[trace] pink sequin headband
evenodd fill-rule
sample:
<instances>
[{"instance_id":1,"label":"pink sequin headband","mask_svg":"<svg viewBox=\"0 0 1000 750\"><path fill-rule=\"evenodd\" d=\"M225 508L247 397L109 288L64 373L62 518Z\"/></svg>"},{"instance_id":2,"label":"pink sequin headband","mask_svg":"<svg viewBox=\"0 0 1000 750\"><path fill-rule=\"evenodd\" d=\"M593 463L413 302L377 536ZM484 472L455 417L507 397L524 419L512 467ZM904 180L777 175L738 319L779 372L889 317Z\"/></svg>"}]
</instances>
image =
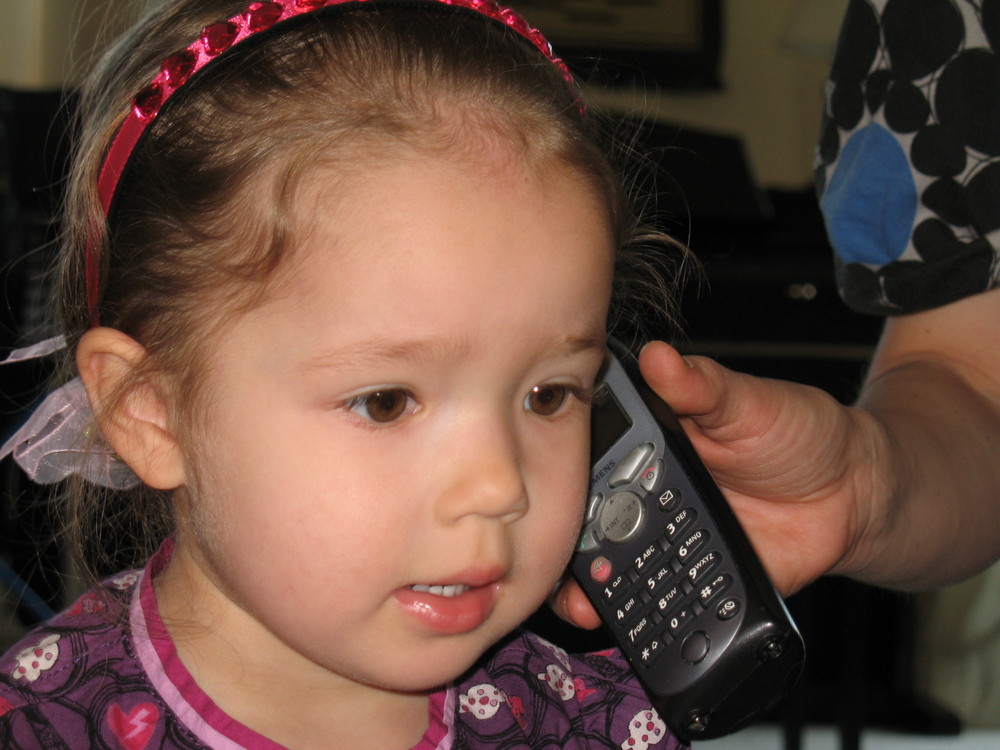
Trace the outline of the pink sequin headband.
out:
<instances>
[{"instance_id":1,"label":"pink sequin headband","mask_svg":"<svg viewBox=\"0 0 1000 750\"><path fill-rule=\"evenodd\" d=\"M263 2L250 2L242 12L228 19L205 27L195 42L164 60L156 77L133 99L132 106L112 142L102 166L98 182L98 191L105 217L109 214L121 177L138 142L166 102L196 73L224 52L257 33L270 29L280 22L328 7L375 2L379 0L271 0ZM566 64L554 54L551 46L540 32L514 11L491 0L416 0L423 2L469 9L508 26L527 40L558 69L571 88L575 90L575 82ZM100 283L98 242L96 238L88 243L85 256L85 279L87 303L91 319L96 325Z\"/></svg>"}]
</instances>

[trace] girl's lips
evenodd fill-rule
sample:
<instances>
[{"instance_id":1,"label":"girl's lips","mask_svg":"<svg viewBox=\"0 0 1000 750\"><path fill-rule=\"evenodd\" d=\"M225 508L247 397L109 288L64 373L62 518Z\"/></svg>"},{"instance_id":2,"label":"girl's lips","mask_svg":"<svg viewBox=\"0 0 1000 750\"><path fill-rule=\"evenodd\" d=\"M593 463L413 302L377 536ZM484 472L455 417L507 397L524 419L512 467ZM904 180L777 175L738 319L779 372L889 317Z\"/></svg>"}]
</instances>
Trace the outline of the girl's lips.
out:
<instances>
[{"instance_id":1,"label":"girl's lips","mask_svg":"<svg viewBox=\"0 0 1000 750\"><path fill-rule=\"evenodd\" d=\"M469 632L483 624L494 610L500 585L498 580L484 585L453 584L444 586L420 585L396 589L395 598L403 608L405 612L430 630L443 635L453 635Z\"/></svg>"}]
</instances>

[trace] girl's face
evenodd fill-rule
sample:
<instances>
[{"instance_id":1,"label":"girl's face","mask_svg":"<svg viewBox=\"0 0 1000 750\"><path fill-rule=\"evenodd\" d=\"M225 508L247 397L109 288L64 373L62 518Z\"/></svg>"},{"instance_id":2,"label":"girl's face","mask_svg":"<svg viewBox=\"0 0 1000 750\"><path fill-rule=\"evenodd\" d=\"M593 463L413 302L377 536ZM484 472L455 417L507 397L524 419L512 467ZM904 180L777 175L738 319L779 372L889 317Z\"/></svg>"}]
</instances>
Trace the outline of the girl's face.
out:
<instances>
[{"instance_id":1,"label":"girl's face","mask_svg":"<svg viewBox=\"0 0 1000 750\"><path fill-rule=\"evenodd\" d=\"M580 526L588 478L589 398L602 358L614 250L605 212L590 186L573 171L554 163L530 172L515 153L497 149L480 164L408 152L357 177L319 171L297 203L310 218L293 261L269 301L237 320L212 353L207 372L207 406L189 446L175 558L157 586L165 605L184 612L209 612L242 659L285 673L407 692L431 689L454 678L541 604L565 568Z\"/></svg>"}]
</instances>

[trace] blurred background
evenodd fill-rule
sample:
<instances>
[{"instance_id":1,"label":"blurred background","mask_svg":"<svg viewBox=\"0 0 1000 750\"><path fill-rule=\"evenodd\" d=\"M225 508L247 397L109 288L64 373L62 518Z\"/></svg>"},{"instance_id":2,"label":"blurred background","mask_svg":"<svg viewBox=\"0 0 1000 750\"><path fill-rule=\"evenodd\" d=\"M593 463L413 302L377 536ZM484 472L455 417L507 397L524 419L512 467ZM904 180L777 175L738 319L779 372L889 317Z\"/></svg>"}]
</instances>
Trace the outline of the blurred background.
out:
<instances>
[{"instance_id":1,"label":"blurred background","mask_svg":"<svg viewBox=\"0 0 1000 750\"><path fill-rule=\"evenodd\" d=\"M684 296L682 336L661 329L685 350L712 356L735 369L817 385L847 403L853 398L882 323L847 311L835 293L831 255L812 187L814 149L820 125L823 86L847 0L511 0L511 4L542 30L590 84L592 100L630 122L641 121L641 146L656 169L648 176L665 227L687 242L702 266ZM837 579L820 581L789 602L806 636L809 659L803 683L774 720L786 748L801 746L803 726L832 725L839 747L858 747L865 730L873 728L907 736L954 734L962 727L1000 727L1000 573L988 572L956 588L918 597L897 595ZM73 137L74 90L94 54L138 16L150 0L0 0L0 275L5 293L0 308L0 343L5 349L44 338L53 304L49 271L59 230L56 220L66 155ZM74 586L58 540L53 540L55 499L29 485L7 458L0 468L0 650L73 595ZM0 367L0 434L6 435L25 418L51 374L42 363Z\"/></svg>"}]
</instances>

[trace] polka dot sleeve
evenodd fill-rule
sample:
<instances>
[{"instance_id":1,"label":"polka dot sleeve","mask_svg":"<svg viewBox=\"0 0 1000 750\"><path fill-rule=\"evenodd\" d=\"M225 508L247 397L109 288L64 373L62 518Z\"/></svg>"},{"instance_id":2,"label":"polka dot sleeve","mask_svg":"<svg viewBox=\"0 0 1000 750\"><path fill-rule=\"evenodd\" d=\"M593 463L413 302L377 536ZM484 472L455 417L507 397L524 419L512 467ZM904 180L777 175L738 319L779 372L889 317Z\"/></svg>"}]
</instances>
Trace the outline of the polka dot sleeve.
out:
<instances>
[{"instance_id":1,"label":"polka dot sleeve","mask_svg":"<svg viewBox=\"0 0 1000 750\"><path fill-rule=\"evenodd\" d=\"M817 152L816 185L829 236L836 252L838 286L846 302L857 311L884 315L915 312L943 305L996 286L1000 278L1000 60L994 52L1000 47L1000 0L851 0L826 90L823 125Z\"/></svg>"}]
</instances>

